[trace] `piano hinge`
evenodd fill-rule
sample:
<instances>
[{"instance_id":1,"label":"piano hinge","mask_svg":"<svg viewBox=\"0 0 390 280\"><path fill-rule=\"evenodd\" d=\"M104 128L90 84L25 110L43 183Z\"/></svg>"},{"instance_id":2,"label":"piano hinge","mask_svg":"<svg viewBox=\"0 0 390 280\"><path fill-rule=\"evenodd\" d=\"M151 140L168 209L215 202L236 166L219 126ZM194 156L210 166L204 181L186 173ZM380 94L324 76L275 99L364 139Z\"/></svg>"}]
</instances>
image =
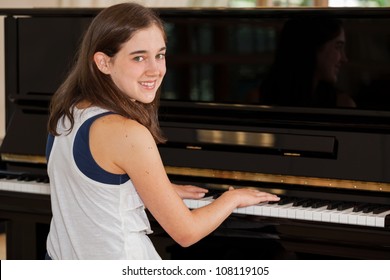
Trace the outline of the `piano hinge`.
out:
<instances>
[{"instance_id":1,"label":"piano hinge","mask_svg":"<svg viewBox=\"0 0 390 280\"><path fill-rule=\"evenodd\" d=\"M3 161L16 162L28 163L41 164L45 164L47 163L46 158L45 156L27 155L23 155L13 154L3 153L2 155L1 153L1 158Z\"/></svg>"},{"instance_id":2,"label":"piano hinge","mask_svg":"<svg viewBox=\"0 0 390 280\"><path fill-rule=\"evenodd\" d=\"M194 146L188 145L187 144L186 149L195 150L202 150L202 147L198 146Z\"/></svg>"},{"instance_id":3,"label":"piano hinge","mask_svg":"<svg viewBox=\"0 0 390 280\"><path fill-rule=\"evenodd\" d=\"M228 179L238 181L266 183L272 183L294 185L300 185L310 187L316 187L331 188L346 189L361 190L385 192L390 192L390 183L373 182L339 179L325 178L309 177L288 175L259 173L239 171L217 170L213 169L193 168L186 167L164 166L168 175L178 175L191 177L195 177Z\"/></svg>"}]
</instances>

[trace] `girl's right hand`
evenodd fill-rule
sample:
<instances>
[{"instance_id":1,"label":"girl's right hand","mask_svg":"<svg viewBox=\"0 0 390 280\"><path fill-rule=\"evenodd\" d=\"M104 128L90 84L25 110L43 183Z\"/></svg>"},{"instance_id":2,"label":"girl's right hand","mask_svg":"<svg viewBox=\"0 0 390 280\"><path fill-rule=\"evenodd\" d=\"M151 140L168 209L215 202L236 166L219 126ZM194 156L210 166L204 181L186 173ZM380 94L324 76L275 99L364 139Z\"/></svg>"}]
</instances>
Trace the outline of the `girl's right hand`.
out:
<instances>
[{"instance_id":1,"label":"girl's right hand","mask_svg":"<svg viewBox=\"0 0 390 280\"><path fill-rule=\"evenodd\" d=\"M229 195L234 196L234 200L235 199L237 204L237 208L249 206L261 203L261 202L274 201L278 201L281 199L278 196L273 194L261 191L254 189L246 188L242 188L236 189L230 186L229 190L224 193L224 195Z\"/></svg>"}]
</instances>

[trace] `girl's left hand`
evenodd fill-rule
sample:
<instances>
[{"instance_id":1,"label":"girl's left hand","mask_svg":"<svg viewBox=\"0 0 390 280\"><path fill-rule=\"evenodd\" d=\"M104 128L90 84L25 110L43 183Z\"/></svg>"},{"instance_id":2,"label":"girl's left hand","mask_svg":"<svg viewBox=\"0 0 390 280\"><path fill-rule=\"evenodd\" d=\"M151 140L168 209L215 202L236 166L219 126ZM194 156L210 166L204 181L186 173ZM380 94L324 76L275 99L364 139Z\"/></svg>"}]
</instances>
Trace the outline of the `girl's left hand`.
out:
<instances>
[{"instance_id":1,"label":"girl's left hand","mask_svg":"<svg viewBox=\"0 0 390 280\"><path fill-rule=\"evenodd\" d=\"M208 191L207 189L191 185L183 185L173 184L172 182L172 185L179 196L183 199L198 199L203 198Z\"/></svg>"}]
</instances>

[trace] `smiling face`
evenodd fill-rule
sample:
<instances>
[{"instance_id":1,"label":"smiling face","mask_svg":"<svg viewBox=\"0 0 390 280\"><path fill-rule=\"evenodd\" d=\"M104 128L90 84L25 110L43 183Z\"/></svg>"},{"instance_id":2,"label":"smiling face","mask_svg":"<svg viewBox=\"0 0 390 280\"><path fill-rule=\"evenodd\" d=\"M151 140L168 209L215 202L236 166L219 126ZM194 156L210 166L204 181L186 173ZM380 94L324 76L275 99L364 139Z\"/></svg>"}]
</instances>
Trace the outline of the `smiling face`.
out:
<instances>
[{"instance_id":1,"label":"smiling face","mask_svg":"<svg viewBox=\"0 0 390 280\"><path fill-rule=\"evenodd\" d=\"M131 39L124 43L119 51L112 58L101 52L95 53L94 58L96 64L100 71L110 76L115 84L119 89L133 100L143 103L149 103L154 100L157 91L161 84L166 71L165 54L166 50L166 46L162 31L159 27L154 25L140 30L135 33Z\"/></svg>"},{"instance_id":2,"label":"smiling face","mask_svg":"<svg viewBox=\"0 0 390 280\"><path fill-rule=\"evenodd\" d=\"M334 83L337 81L339 72L342 65L347 62L347 58L345 52L345 36L344 31L340 31L342 32L335 38L329 41L322 47L317 56L317 64L316 77L317 81L325 81Z\"/></svg>"}]
</instances>

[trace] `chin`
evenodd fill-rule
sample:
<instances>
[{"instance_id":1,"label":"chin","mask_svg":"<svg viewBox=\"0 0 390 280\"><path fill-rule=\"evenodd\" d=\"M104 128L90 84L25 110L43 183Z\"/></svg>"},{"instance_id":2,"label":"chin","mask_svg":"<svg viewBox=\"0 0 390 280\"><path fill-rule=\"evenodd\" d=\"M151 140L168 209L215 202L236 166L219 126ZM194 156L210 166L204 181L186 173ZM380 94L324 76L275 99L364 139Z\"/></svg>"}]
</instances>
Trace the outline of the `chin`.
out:
<instances>
[{"instance_id":1,"label":"chin","mask_svg":"<svg viewBox=\"0 0 390 280\"><path fill-rule=\"evenodd\" d=\"M156 94L150 94L152 95L148 95L144 98L143 99L141 102L145 104L152 103L154 100L156 96Z\"/></svg>"},{"instance_id":2,"label":"chin","mask_svg":"<svg viewBox=\"0 0 390 280\"><path fill-rule=\"evenodd\" d=\"M329 75L325 80L326 82L334 84L337 83L338 79L338 75L336 74L332 75Z\"/></svg>"}]
</instances>

